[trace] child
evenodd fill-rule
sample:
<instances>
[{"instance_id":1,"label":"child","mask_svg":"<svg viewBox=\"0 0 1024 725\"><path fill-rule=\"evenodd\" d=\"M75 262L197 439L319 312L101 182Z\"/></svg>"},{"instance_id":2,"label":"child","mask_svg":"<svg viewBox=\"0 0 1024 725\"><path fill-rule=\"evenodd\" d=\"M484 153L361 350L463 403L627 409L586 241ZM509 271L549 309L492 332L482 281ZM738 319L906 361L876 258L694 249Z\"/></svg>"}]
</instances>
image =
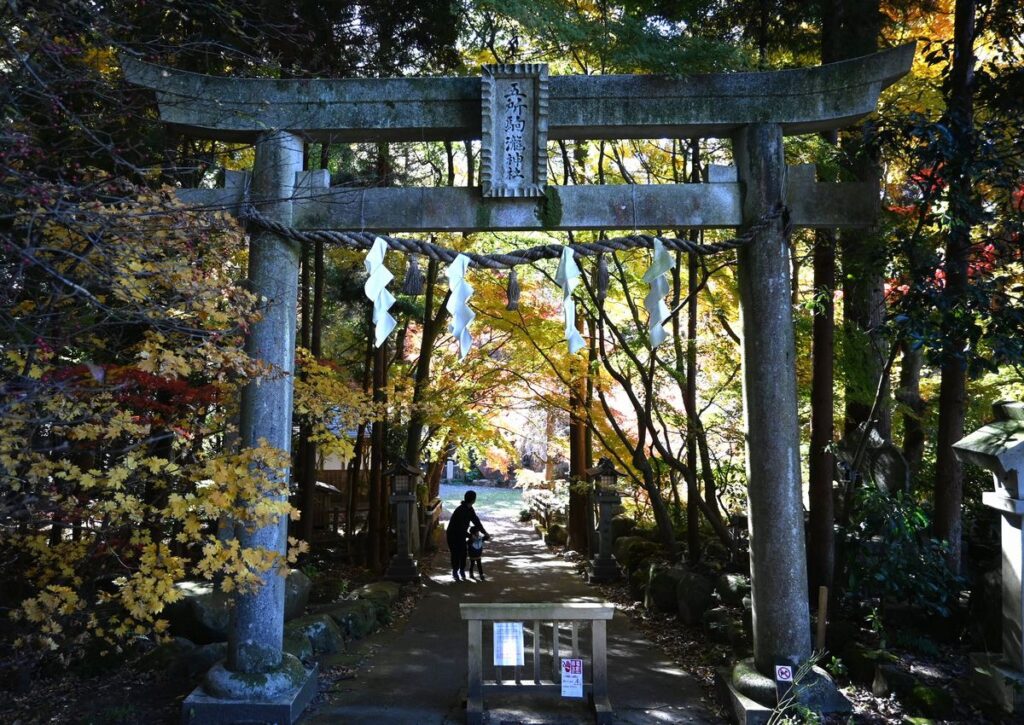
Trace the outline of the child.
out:
<instances>
[{"instance_id":1,"label":"child","mask_svg":"<svg viewBox=\"0 0 1024 725\"><path fill-rule=\"evenodd\" d=\"M469 576L473 577L474 563L478 569L481 581L486 580L483 572L481 559L483 550L484 542L487 536L483 531L481 527L474 525L470 530L468 540Z\"/></svg>"}]
</instances>

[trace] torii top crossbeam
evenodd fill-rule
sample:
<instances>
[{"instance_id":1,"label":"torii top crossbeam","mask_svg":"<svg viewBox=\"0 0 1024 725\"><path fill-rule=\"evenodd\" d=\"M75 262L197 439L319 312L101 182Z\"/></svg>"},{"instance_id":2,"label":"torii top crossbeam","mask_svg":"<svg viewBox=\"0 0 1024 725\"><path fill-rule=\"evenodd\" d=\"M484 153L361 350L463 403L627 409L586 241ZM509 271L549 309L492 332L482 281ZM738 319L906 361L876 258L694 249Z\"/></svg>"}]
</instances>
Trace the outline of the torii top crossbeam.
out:
<instances>
[{"instance_id":1,"label":"torii top crossbeam","mask_svg":"<svg viewBox=\"0 0 1024 725\"><path fill-rule=\"evenodd\" d=\"M779 123L785 134L802 134L846 127L875 110L879 93L909 71L916 46L912 43L871 55L815 67L776 71L672 76L654 75L554 76L550 78L549 139L599 139L725 137L743 124ZM216 77L169 69L125 58L122 65L127 81L157 91L162 120L203 138L249 141L268 129L290 130L310 139L328 138L336 142L461 140L481 137L481 79L429 77L372 79L264 79Z\"/></svg>"}]
</instances>

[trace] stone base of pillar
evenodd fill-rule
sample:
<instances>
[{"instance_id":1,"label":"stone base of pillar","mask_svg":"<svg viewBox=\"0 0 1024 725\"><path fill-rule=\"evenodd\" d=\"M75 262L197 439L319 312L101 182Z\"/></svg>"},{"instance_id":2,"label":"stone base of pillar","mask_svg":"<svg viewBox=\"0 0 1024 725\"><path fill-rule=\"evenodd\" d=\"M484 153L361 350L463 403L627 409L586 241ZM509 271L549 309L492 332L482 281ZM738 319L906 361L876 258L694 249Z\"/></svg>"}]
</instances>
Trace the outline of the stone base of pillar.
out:
<instances>
[{"instance_id":1,"label":"stone base of pillar","mask_svg":"<svg viewBox=\"0 0 1024 725\"><path fill-rule=\"evenodd\" d=\"M610 557L605 559L595 558L588 563L587 580L593 583L606 583L616 581L621 577L621 570L615 559Z\"/></svg>"},{"instance_id":2,"label":"stone base of pillar","mask_svg":"<svg viewBox=\"0 0 1024 725\"><path fill-rule=\"evenodd\" d=\"M270 673L257 675L245 675L228 671L222 663L215 665L208 674L204 683L196 688L182 703L181 725L221 725L225 723L250 722L272 723L276 725L291 725L296 722L317 692L317 664L307 671L293 656L286 654L281 668Z\"/></svg>"},{"instance_id":3,"label":"stone base of pillar","mask_svg":"<svg viewBox=\"0 0 1024 725\"><path fill-rule=\"evenodd\" d=\"M732 721L747 725L760 725L768 722L774 708L778 703L776 684L772 678L760 674L754 667L753 659L747 659L738 663L730 670L722 670L719 674L722 703L732 715ZM819 667L814 667L798 685L796 703L818 714L847 714L853 711L852 704L839 690L830 675Z\"/></svg>"},{"instance_id":4,"label":"stone base of pillar","mask_svg":"<svg viewBox=\"0 0 1024 725\"><path fill-rule=\"evenodd\" d=\"M410 582L417 581L420 575L416 560L409 558L400 558L396 556L392 558L384 575L384 579L397 582Z\"/></svg>"},{"instance_id":5,"label":"stone base of pillar","mask_svg":"<svg viewBox=\"0 0 1024 725\"><path fill-rule=\"evenodd\" d=\"M738 725L767 725L772 715L772 708L761 704L743 694L733 685L731 677L731 670L726 667L717 672L716 678L719 690L719 698L728 715L729 721Z\"/></svg>"},{"instance_id":6,"label":"stone base of pillar","mask_svg":"<svg viewBox=\"0 0 1024 725\"><path fill-rule=\"evenodd\" d=\"M973 688L1008 714L1020 716L1024 716L1024 673L1009 666L998 653L979 652L970 654L971 672L971 680Z\"/></svg>"}]
</instances>

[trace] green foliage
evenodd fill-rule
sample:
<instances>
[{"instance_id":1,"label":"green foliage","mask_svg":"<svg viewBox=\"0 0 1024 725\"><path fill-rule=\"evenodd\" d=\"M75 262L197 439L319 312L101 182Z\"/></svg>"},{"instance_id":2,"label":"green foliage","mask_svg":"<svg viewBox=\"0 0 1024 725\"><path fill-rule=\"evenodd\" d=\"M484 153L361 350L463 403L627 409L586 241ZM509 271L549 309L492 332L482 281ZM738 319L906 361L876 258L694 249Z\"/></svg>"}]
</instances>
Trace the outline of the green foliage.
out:
<instances>
[{"instance_id":1,"label":"green foliage","mask_svg":"<svg viewBox=\"0 0 1024 725\"><path fill-rule=\"evenodd\" d=\"M891 498L872 485L866 485L858 491L849 528L845 533L849 560L846 597L858 601L878 601L883 609L886 603L908 603L921 608L932 615L948 617L961 581L946 565L947 544L932 539L927 533L930 522L927 514L915 501L901 493Z\"/></svg>"}]
</instances>

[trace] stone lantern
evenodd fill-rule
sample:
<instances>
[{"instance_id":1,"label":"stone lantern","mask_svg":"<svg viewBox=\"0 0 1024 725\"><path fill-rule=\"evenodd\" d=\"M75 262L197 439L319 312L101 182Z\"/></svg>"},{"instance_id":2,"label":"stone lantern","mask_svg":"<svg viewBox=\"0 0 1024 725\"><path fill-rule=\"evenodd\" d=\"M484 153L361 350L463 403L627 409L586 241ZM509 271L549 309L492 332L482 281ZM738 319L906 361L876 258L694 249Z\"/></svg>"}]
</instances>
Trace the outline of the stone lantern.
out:
<instances>
[{"instance_id":1,"label":"stone lantern","mask_svg":"<svg viewBox=\"0 0 1024 725\"><path fill-rule=\"evenodd\" d=\"M954 444L955 453L960 460L990 470L993 474L994 490L983 494L983 504L998 511L1001 518L1002 582L1002 640L1000 653L975 653L971 655L973 681L976 687L984 692L1007 712L1019 715L1024 714L1024 643L1022 637L1024 622L1024 540L1021 521L1024 516L1024 490L1019 479L1024 471L1024 403L1003 401L993 404L995 420Z\"/></svg>"},{"instance_id":2,"label":"stone lantern","mask_svg":"<svg viewBox=\"0 0 1024 725\"><path fill-rule=\"evenodd\" d=\"M419 574L416 560L412 557L412 538L410 528L412 521L412 513L416 498L416 490L421 474L420 470L403 461L394 465L386 474L391 481L392 493L390 500L395 508L395 525L397 544L396 551L389 564L384 577L389 580L404 582L418 580Z\"/></svg>"},{"instance_id":3,"label":"stone lantern","mask_svg":"<svg viewBox=\"0 0 1024 725\"><path fill-rule=\"evenodd\" d=\"M612 537L611 522L621 501L621 497L617 489L617 485L620 475L608 458L601 458L597 466L586 471L587 476L594 484L594 496L599 509L598 536L598 553L590 562L588 578L591 582L599 583L613 581L620 577L620 569L612 553Z\"/></svg>"}]
</instances>

